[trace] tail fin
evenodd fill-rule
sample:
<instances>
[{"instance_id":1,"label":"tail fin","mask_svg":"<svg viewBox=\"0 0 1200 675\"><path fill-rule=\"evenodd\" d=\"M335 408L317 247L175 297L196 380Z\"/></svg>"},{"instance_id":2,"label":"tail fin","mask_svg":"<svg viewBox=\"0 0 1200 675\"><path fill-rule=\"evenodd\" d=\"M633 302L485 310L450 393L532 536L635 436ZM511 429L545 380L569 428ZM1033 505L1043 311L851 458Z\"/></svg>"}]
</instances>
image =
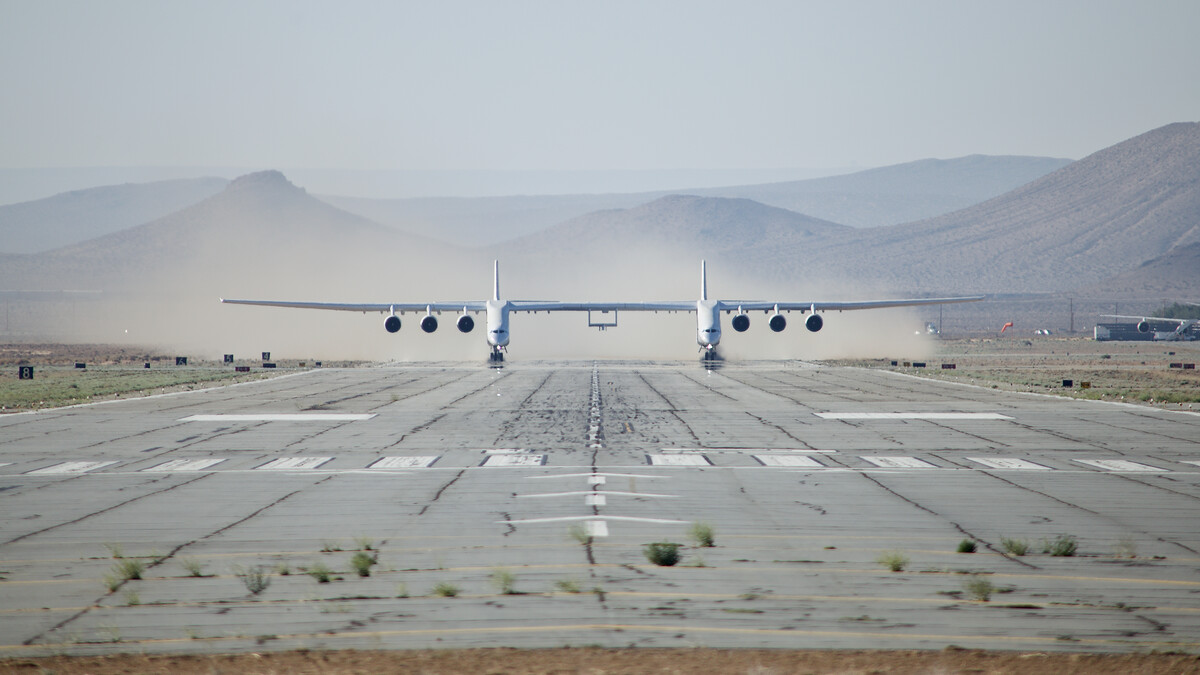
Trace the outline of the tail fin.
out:
<instances>
[{"instance_id":1,"label":"tail fin","mask_svg":"<svg viewBox=\"0 0 1200 675\"><path fill-rule=\"evenodd\" d=\"M498 260L494 260L494 283L493 300L500 300L499 282Z\"/></svg>"},{"instance_id":2,"label":"tail fin","mask_svg":"<svg viewBox=\"0 0 1200 675\"><path fill-rule=\"evenodd\" d=\"M706 260L701 260L701 277L700 296L700 300L707 300L706 267Z\"/></svg>"}]
</instances>

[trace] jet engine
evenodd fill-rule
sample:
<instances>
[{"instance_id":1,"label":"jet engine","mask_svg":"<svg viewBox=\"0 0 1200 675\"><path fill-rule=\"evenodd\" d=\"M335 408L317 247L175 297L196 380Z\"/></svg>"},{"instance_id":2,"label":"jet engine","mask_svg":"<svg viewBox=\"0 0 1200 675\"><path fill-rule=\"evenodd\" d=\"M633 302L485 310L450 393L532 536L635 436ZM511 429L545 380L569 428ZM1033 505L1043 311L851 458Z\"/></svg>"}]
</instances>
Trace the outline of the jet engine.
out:
<instances>
[{"instance_id":1,"label":"jet engine","mask_svg":"<svg viewBox=\"0 0 1200 675\"><path fill-rule=\"evenodd\" d=\"M427 333L433 333L438 328L438 322L435 316L427 315L421 319L420 326L423 331Z\"/></svg>"},{"instance_id":2,"label":"jet engine","mask_svg":"<svg viewBox=\"0 0 1200 675\"><path fill-rule=\"evenodd\" d=\"M1150 324L1145 320L1141 320L1136 326L1138 332L1143 334L1150 332Z\"/></svg>"},{"instance_id":3,"label":"jet engine","mask_svg":"<svg viewBox=\"0 0 1200 675\"><path fill-rule=\"evenodd\" d=\"M771 330L775 332L782 332L786 327L786 320L782 314L776 313L770 317L768 324Z\"/></svg>"},{"instance_id":4,"label":"jet engine","mask_svg":"<svg viewBox=\"0 0 1200 675\"><path fill-rule=\"evenodd\" d=\"M456 325L459 331L463 333L468 333L472 331L474 327L474 321L472 317L466 314L462 314L457 320Z\"/></svg>"},{"instance_id":5,"label":"jet engine","mask_svg":"<svg viewBox=\"0 0 1200 675\"><path fill-rule=\"evenodd\" d=\"M818 332L823 326L823 318L818 314L813 313L806 318L805 325L810 332Z\"/></svg>"},{"instance_id":6,"label":"jet engine","mask_svg":"<svg viewBox=\"0 0 1200 675\"><path fill-rule=\"evenodd\" d=\"M734 330L738 332L744 332L749 329L750 321L748 316L742 312L732 317L731 324Z\"/></svg>"},{"instance_id":7,"label":"jet engine","mask_svg":"<svg viewBox=\"0 0 1200 675\"><path fill-rule=\"evenodd\" d=\"M401 327L401 320L398 316L390 315L385 321L384 327L388 333L395 333L399 331Z\"/></svg>"}]
</instances>

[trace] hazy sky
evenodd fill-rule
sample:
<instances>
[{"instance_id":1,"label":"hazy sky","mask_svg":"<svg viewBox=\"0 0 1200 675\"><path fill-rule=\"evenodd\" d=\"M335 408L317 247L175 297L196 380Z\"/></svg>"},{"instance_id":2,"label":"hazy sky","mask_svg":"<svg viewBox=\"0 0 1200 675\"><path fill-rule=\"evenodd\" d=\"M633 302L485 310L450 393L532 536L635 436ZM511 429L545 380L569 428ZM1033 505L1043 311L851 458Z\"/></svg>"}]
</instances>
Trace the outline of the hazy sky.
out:
<instances>
[{"instance_id":1,"label":"hazy sky","mask_svg":"<svg viewBox=\"0 0 1200 675\"><path fill-rule=\"evenodd\" d=\"M119 166L224 166L365 169L699 169L874 166L975 153L1079 157L1166 123L1200 119L1200 1L949 1L591 2L563 1L397 2L0 0L0 167Z\"/></svg>"}]
</instances>

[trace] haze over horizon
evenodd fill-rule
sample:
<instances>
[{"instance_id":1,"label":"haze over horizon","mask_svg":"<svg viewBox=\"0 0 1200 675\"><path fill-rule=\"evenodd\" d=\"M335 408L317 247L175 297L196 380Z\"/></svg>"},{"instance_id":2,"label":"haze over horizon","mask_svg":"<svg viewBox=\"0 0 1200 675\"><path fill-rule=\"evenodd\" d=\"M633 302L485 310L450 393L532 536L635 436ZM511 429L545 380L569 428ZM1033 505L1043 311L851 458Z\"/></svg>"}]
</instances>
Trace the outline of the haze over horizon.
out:
<instances>
[{"instance_id":1,"label":"haze over horizon","mask_svg":"<svg viewBox=\"0 0 1200 675\"><path fill-rule=\"evenodd\" d=\"M1200 4L1192 2L1014 2L997 5L940 2L760 3L736 7L715 2L610 3L594 6L542 2L354 3L348 6L272 0L251 3L39 2L8 0L0 5L0 77L8 104L0 108L0 169L83 167L225 167L282 169L313 192L329 192L335 181L305 181L305 169L326 173L393 172L397 186L423 175L457 175L461 191L482 194L546 192L544 179L488 186L503 177L602 176L802 170L821 173L975 154L1080 157L1163 124L1192 120L1200 104L1200 55ZM455 193L440 183L429 194ZM577 181L557 190L578 190Z\"/></svg>"}]
</instances>

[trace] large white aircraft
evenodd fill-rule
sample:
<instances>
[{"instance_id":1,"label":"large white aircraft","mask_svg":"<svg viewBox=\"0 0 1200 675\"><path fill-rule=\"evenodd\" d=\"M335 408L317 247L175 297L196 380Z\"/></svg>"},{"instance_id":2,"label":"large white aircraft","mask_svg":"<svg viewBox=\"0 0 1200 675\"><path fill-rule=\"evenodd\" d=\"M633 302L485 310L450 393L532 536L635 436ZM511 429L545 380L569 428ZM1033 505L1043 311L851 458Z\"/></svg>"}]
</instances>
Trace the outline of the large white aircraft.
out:
<instances>
[{"instance_id":1,"label":"large white aircraft","mask_svg":"<svg viewBox=\"0 0 1200 675\"><path fill-rule=\"evenodd\" d=\"M761 311L771 314L766 324L774 333L784 330L787 322L782 312L798 311L808 315L804 322L810 332L820 331L825 322L820 312L982 301L984 296L849 302L710 300L707 293L706 266L702 260L699 299L690 301L644 302L578 302L502 300L500 296L498 262L494 262L494 283L492 299L483 301L418 303L406 302L363 304L221 299L221 303L297 308L388 313L383 326L391 334L401 329L400 315L406 312L425 312L419 323L424 332L433 333L439 325L435 313L448 312L460 313L455 323L459 331L469 334L476 324L471 314L486 313L486 339L491 348L490 361L500 363L510 342L510 314L514 312L553 312L558 311L589 312L589 326L603 328L614 325L619 311L695 312L697 316L696 340L705 361L717 358L715 350L721 339L720 312L735 313L730 322L736 332L745 332L751 323L747 312ZM592 323L591 313L612 314L612 321Z\"/></svg>"},{"instance_id":2,"label":"large white aircraft","mask_svg":"<svg viewBox=\"0 0 1200 675\"><path fill-rule=\"evenodd\" d=\"M1198 339L1196 335L1191 329L1197 322L1196 320L1146 316L1120 315L1101 315L1106 317L1115 318L1138 319L1136 326L1139 333L1150 333L1152 326L1151 321L1160 322L1174 322L1176 326L1175 330L1165 331L1153 331L1153 341L1190 341Z\"/></svg>"}]
</instances>

